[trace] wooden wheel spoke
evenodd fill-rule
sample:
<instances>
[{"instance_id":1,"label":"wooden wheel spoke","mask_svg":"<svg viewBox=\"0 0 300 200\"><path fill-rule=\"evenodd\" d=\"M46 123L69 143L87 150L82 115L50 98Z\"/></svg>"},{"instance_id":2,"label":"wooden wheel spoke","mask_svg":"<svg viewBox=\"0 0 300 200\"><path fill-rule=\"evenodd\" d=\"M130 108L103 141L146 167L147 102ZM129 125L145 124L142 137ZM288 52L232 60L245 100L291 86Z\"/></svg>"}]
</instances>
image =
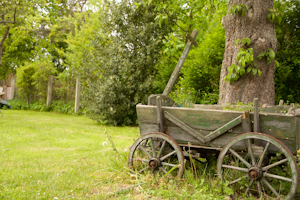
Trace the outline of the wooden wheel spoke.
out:
<instances>
[{"instance_id":1,"label":"wooden wheel spoke","mask_svg":"<svg viewBox=\"0 0 300 200\"><path fill-rule=\"evenodd\" d=\"M268 173L264 173L264 175L263 173L264 177L269 177L281 180L291 182L293 182L292 179L284 177L281 176Z\"/></svg>"},{"instance_id":2,"label":"wooden wheel spoke","mask_svg":"<svg viewBox=\"0 0 300 200\"><path fill-rule=\"evenodd\" d=\"M223 168L227 168L236 170L246 172L248 172L248 169L247 168L243 168L234 166L226 165L222 165Z\"/></svg>"},{"instance_id":3,"label":"wooden wheel spoke","mask_svg":"<svg viewBox=\"0 0 300 200\"><path fill-rule=\"evenodd\" d=\"M176 150L175 150L170 153L160 158L160 161L162 161L171 156L175 154L176 152Z\"/></svg>"},{"instance_id":4,"label":"wooden wheel spoke","mask_svg":"<svg viewBox=\"0 0 300 200\"><path fill-rule=\"evenodd\" d=\"M251 187L254 181L254 180L251 179L247 188L245 192L246 196Z\"/></svg>"},{"instance_id":5,"label":"wooden wheel spoke","mask_svg":"<svg viewBox=\"0 0 300 200\"><path fill-rule=\"evenodd\" d=\"M293 199L297 192L299 180L299 175L297 163L289 149L278 139L263 133L251 132L239 135L228 142L220 153L217 164L217 173L223 176L223 181L229 181L229 183L237 193L243 193L247 195L252 195L258 198L264 198L266 195L273 199L281 199L283 198L289 200ZM282 159L274 161L267 153L271 154L277 148L283 155ZM238 152L243 150L247 150L248 159L246 159ZM251 143L254 139L259 144L264 144L263 147L258 147ZM244 181L249 180L248 185L243 190ZM252 166L250 168L246 167L248 164L239 158L241 157ZM283 189L278 189L280 183L283 183ZM270 163L271 164L265 164L267 157ZM281 172L284 166L285 170L283 174ZM242 178L249 175L249 178L244 179ZM227 155L231 153L231 157ZM257 158L257 153L260 157ZM286 173L288 175L282 175Z\"/></svg>"},{"instance_id":6,"label":"wooden wheel spoke","mask_svg":"<svg viewBox=\"0 0 300 200\"><path fill-rule=\"evenodd\" d=\"M248 150L250 154L252 162L253 167L256 163L253 151L252 146L251 140L249 138L248 141Z\"/></svg>"},{"instance_id":7,"label":"wooden wheel spoke","mask_svg":"<svg viewBox=\"0 0 300 200\"><path fill-rule=\"evenodd\" d=\"M177 165L165 162L161 162L161 165L173 167L177 166Z\"/></svg>"},{"instance_id":8,"label":"wooden wheel spoke","mask_svg":"<svg viewBox=\"0 0 300 200\"><path fill-rule=\"evenodd\" d=\"M152 158L149 152L141 145L139 145L139 148L142 149L142 150L148 157L150 160Z\"/></svg>"},{"instance_id":9,"label":"wooden wheel spoke","mask_svg":"<svg viewBox=\"0 0 300 200\"><path fill-rule=\"evenodd\" d=\"M138 171L138 173L141 173L149 168L148 166Z\"/></svg>"},{"instance_id":10,"label":"wooden wheel spoke","mask_svg":"<svg viewBox=\"0 0 300 200\"><path fill-rule=\"evenodd\" d=\"M163 133L154 132L142 135L141 137L136 140L130 149L128 159L128 166L132 171L139 172L150 172L156 174L162 175L168 173L168 168L172 168L171 171L175 170L174 173L172 171L172 176L175 175L182 178L184 170L184 156L181 148L175 140L169 136ZM167 151L170 147L171 151Z\"/></svg>"},{"instance_id":11,"label":"wooden wheel spoke","mask_svg":"<svg viewBox=\"0 0 300 200\"><path fill-rule=\"evenodd\" d=\"M160 167L158 168L166 174L169 173L162 167Z\"/></svg>"},{"instance_id":12,"label":"wooden wheel spoke","mask_svg":"<svg viewBox=\"0 0 300 200\"><path fill-rule=\"evenodd\" d=\"M166 142L166 140L164 140L162 145L158 153L157 158L160 158L161 155L165 146Z\"/></svg>"},{"instance_id":13,"label":"wooden wheel spoke","mask_svg":"<svg viewBox=\"0 0 300 200\"><path fill-rule=\"evenodd\" d=\"M155 170L156 169L151 169L151 174L153 174Z\"/></svg>"},{"instance_id":14,"label":"wooden wheel spoke","mask_svg":"<svg viewBox=\"0 0 300 200\"><path fill-rule=\"evenodd\" d=\"M240 160L249 168L251 167L251 164L249 163L244 159L236 152L232 149L229 149L229 151L233 154Z\"/></svg>"},{"instance_id":15,"label":"wooden wheel spoke","mask_svg":"<svg viewBox=\"0 0 300 200\"><path fill-rule=\"evenodd\" d=\"M271 168L279 165L284 163L288 161L288 159L286 158L282 160L267 166L263 167L262 170L265 171L266 171Z\"/></svg>"},{"instance_id":16,"label":"wooden wheel spoke","mask_svg":"<svg viewBox=\"0 0 300 200\"><path fill-rule=\"evenodd\" d=\"M238 182L242 180L247 177L249 176L247 175L246 175L242 177L228 183L228 185L230 185Z\"/></svg>"},{"instance_id":17,"label":"wooden wheel spoke","mask_svg":"<svg viewBox=\"0 0 300 200\"><path fill-rule=\"evenodd\" d=\"M149 160L148 159L138 158L133 158L133 160L138 161L147 162L148 164Z\"/></svg>"},{"instance_id":18,"label":"wooden wheel spoke","mask_svg":"<svg viewBox=\"0 0 300 200\"><path fill-rule=\"evenodd\" d=\"M154 159L156 156L156 152L153 140L152 136L150 139L150 143L152 150Z\"/></svg>"},{"instance_id":19,"label":"wooden wheel spoke","mask_svg":"<svg viewBox=\"0 0 300 200\"><path fill-rule=\"evenodd\" d=\"M257 185L259 193L260 199L262 196L262 186L260 182L261 181L257 181Z\"/></svg>"},{"instance_id":20,"label":"wooden wheel spoke","mask_svg":"<svg viewBox=\"0 0 300 200\"><path fill-rule=\"evenodd\" d=\"M270 144L270 142L268 142L265 147L263 154L262 154L258 164L258 167L261 167L263 160L266 154Z\"/></svg>"},{"instance_id":21,"label":"wooden wheel spoke","mask_svg":"<svg viewBox=\"0 0 300 200\"><path fill-rule=\"evenodd\" d=\"M277 197L281 197L280 196L277 192L269 183L264 177L262 180L262 182L277 196Z\"/></svg>"}]
</instances>

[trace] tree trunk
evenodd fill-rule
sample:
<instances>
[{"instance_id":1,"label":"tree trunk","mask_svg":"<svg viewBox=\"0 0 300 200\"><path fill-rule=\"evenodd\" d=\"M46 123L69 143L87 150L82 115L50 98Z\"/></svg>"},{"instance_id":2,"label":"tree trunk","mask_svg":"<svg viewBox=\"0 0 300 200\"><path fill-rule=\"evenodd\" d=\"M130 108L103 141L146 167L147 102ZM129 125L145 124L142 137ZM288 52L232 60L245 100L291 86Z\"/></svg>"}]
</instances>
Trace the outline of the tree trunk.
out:
<instances>
[{"instance_id":1,"label":"tree trunk","mask_svg":"<svg viewBox=\"0 0 300 200\"><path fill-rule=\"evenodd\" d=\"M1 67L1 63L3 55L3 49L4 43L9 33L10 27L11 26L7 26L6 30L3 36L1 41L0 42L0 65Z\"/></svg>"},{"instance_id":2,"label":"tree trunk","mask_svg":"<svg viewBox=\"0 0 300 200\"><path fill-rule=\"evenodd\" d=\"M237 101L245 103L253 102L253 98L258 98L260 103L270 105L274 105L275 99L275 89L274 82L275 64L274 60L269 64L267 64L267 60L265 56L260 60L258 60L258 55L263 52L268 50L270 47L276 54L277 48L277 40L275 30L275 26L273 22L268 20L269 9L273 9L273 0L230 0L228 8L227 15L223 17L222 21L225 31L226 40L224 57L220 76L219 97L219 104L228 103L236 103ZM235 46L235 40L246 38L252 39L249 48L253 48L254 52L254 63L256 63L261 71L261 77L257 74L253 75L252 70L250 73L246 73L233 83L225 82L224 78L228 73L228 67L233 64L237 64L236 60L240 45ZM241 12L234 15L230 14L230 9L237 4L247 5L249 9L244 16L241 16Z\"/></svg>"}]
</instances>

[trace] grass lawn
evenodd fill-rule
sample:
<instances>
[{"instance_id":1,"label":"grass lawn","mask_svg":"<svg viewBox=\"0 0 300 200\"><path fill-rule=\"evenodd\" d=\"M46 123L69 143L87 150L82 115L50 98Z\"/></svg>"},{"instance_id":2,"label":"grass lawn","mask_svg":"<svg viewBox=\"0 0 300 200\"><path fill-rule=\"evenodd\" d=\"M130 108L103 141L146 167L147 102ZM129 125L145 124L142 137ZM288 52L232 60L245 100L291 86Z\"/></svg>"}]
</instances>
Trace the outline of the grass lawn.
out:
<instances>
[{"instance_id":1,"label":"grass lawn","mask_svg":"<svg viewBox=\"0 0 300 200\"><path fill-rule=\"evenodd\" d=\"M5 117L0 117L0 199L51 199L90 198L100 199L124 184L126 184L125 176L121 177L112 170L117 167L113 160L117 158L109 144L104 147L103 142L108 142L105 134L105 128L112 138L120 153L124 153L139 135L138 127L116 127L102 126L84 116L72 116L53 113L49 113L26 111L2 110ZM126 170L120 168L120 172L126 173Z\"/></svg>"},{"instance_id":2,"label":"grass lawn","mask_svg":"<svg viewBox=\"0 0 300 200\"><path fill-rule=\"evenodd\" d=\"M229 199L228 195L232 190L224 186L224 193L221 192L221 180L215 176L216 157L207 162L196 166L198 174L196 179L192 170L186 170L183 179L171 179L167 177L157 177L149 175L141 175L131 174L127 166L128 149L139 136L139 127L115 127L100 125L85 116L75 116L44 112L9 110L2 110L5 117L0 117L0 199L119 199ZM118 152L114 151L106 135L105 130L111 138ZM191 166L188 161L185 166Z\"/></svg>"}]
</instances>

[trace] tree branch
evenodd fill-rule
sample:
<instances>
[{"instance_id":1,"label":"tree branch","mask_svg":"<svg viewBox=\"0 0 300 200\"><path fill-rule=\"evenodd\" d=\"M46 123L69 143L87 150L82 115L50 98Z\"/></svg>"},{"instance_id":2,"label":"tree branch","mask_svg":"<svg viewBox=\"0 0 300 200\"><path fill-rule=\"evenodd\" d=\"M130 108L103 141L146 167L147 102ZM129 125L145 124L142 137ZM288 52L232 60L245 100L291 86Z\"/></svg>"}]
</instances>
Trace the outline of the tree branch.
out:
<instances>
[{"instance_id":1,"label":"tree branch","mask_svg":"<svg viewBox=\"0 0 300 200\"><path fill-rule=\"evenodd\" d=\"M5 33L0 43L0 47L3 47L4 42L6 39L9 33L10 27L11 26L7 26L6 32Z\"/></svg>"},{"instance_id":2,"label":"tree branch","mask_svg":"<svg viewBox=\"0 0 300 200\"><path fill-rule=\"evenodd\" d=\"M164 11L167 15L170 20L174 23L176 24L174 25L177 25L182 31L186 33L187 31L182 28L182 27L178 25L176 21L173 21L173 20L172 16L171 18L169 14L165 9L164 7L163 9Z\"/></svg>"},{"instance_id":3,"label":"tree branch","mask_svg":"<svg viewBox=\"0 0 300 200\"><path fill-rule=\"evenodd\" d=\"M0 21L0 24L3 23L1 24L5 24L9 23L14 24L18 22L13 21L9 21L3 20L5 21Z\"/></svg>"}]
</instances>

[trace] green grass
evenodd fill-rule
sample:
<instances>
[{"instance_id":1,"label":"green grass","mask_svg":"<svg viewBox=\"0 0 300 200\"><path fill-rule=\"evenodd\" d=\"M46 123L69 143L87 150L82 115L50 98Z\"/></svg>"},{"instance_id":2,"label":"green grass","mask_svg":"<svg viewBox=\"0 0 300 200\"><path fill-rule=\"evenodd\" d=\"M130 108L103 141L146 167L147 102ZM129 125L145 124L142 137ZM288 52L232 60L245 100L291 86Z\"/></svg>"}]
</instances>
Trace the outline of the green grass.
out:
<instances>
[{"instance_id":1,"label":"green grass","mask_svg":"<svg viewBox=\"0 0 300 200\"><path fill-rule=\"evenodd\" d=\"M116 127L100 125L85 116L73 116L47 112L47 113L31 111L2 110L4 117L0 117L0 199L121 199L228 199L222 192L220 179L214 177L216 158L209 162L197 165L198 175L197 180L190 170L186 170L184 179L173 179L146 175L142 176L131 174L127 167L127 161L128 149L139 136L139 127ZM105 134L105 129L111 137L119 154L114 151ZM107 141L106 147L102 144ZM187 162L187 167L191 164Z\"/></svg>"}]
</instances>

